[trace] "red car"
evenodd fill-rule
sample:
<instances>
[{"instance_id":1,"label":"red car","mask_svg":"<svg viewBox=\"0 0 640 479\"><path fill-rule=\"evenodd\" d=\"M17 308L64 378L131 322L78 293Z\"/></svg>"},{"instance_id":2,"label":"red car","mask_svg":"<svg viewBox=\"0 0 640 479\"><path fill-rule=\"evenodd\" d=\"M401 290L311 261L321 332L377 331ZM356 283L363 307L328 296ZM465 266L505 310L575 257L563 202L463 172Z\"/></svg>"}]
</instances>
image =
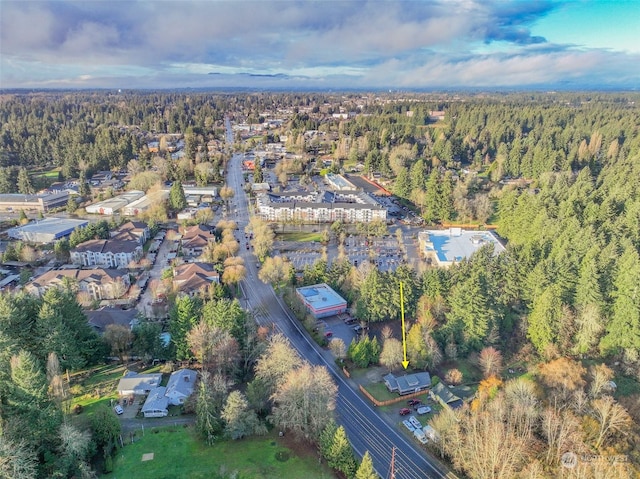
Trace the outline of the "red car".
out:
<instances>
[{"instance_id":1,"label":"red car","mask_svg":"<svg viewBox=\"0 0 640 479\"><path fill-rule=\"evenodd\" d=\"M411 413L411 410L408 408L401 408L399 412L400 415L403 416L407 415Z\"/></svg>"},{"instance_id":2,"label":"red car","mask_svg":"<svg viewBox=\"0 0 640 479\"><path fill-rule=\"evenodd\" d=\"M421 404L421 400L417 399L411 399L407 401L407 402L409 406L416 406L420 404Z\"/></svg>"},{"instance_id":3,"label":"red car","mask_svg":"<svg viewBox=\"0 0 640 479\"><path fill-rule=\"evenodd\" d=\"M330 331L328 331L324 333L324 336L327 338L331 338L333 335L334 334Z\"/></svg>"}]
</instances>

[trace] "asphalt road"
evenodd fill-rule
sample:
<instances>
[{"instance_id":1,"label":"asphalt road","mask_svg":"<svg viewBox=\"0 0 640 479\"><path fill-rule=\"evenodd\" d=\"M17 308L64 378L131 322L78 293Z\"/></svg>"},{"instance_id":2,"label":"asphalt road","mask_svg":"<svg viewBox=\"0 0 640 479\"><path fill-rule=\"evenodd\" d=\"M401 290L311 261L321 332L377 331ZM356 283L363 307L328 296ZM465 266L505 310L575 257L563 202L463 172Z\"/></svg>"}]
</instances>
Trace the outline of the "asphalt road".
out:
<instances>
[{"instance_id":1,"label":"asphalt road","mask_svg":"<svg viewBox=\"0 0 640 479\"><path fill-rule=\"evenodd\" d=\"M375 469L381 477L389 477L392 452L395 448L395 479L440 478L450 477L447 470L429 458L423 450L399 434L397 430L380 417L370 404L366 402L355 389L355 385L344 377L338 370L330 355L311 340L270 286L261 282L257 277L256 259L251 252L242 243L239 254L245 259L247 275L241 286L244 296L245 305L256 313L257 320L261 325L270 326L287 336L298 353L311 364L325 366L331 373L338 387L336 410L337 420L345 429L356 452L361 456L367 451L371 454ZM235 190L234 205L231 211L237 208L237 214L233 215L242 231L249 220L248 201L242 189L243 182L241 164L241 155L234 155L228 166L227 177L227 184ZM230 123L226 124L230 133Z\"/></svg>"}]
</instances>

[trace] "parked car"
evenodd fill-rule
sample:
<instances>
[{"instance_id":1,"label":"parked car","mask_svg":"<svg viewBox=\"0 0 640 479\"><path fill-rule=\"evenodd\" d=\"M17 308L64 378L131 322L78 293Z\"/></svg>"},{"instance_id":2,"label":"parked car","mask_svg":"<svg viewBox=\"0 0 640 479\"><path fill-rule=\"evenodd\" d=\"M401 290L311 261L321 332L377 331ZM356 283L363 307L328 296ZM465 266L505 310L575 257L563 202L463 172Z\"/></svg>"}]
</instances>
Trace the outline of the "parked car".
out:
<instances>
[{"instance_id":1,"label":"parked car","mask_svg":"<svg viewBox=\"0 0 640 479\"><path fill-rule=\"evenodd\" d=\"M357 319L352 317L348 317L344 319L344 323L348 325L350 325L358 321L357 320Z\"/></svg>"},{"instance_id":2,"label":"parked car","mask_svg":"<svg viewBox=\"0 0 640 479\"><path fill-rule=\"evenodd\" d=\"M119 405L116 405L114 408L115 413L118 415L122 415L124 412L123 408Z\"/></svg>"},{"instance_id":3,"label":"parked car","mask_svg":"<svg viewBox=\"0 0 640 479\"><path fill-rule=\"evenodd\" d=\"M404 420L403 423L404 426L411 432L415 431L415 427L407 420Z\"/></svg>"},{"instance_id":4,"label":"parked car","mask_svg":"<svg viewBox=\"0 0 640 479\"><path fill-rule=\"evenodd\" d=\"M422 425L418 419L414 416L410 416L408 420L413 426L416 429L421 429L422 427Z\"/></svg>"},{"instance_id":5,"label":"parked car","mask_svg":"<svg viewBox=\"0 0 640 479\"><path fill-rule=\"evenodd\" d=\"M324 334L325 338L331 338L333 336L333 332L331 331L326 331Z\"/></svg>"},{"instance_id":6,"label":"parked car","mask_svg":"<svg viewBox=\"0 0 640 479\"><path fill-rule=\"evenodd\" d=\"M431 412L431 407L427 406L421 406L417 408L417 412L419 415L423 415Z\"/></svg>"},{"instance_id":7,"label":"parked car","mask_svg":"<svg viewBox=\"0 0 640 479\"><path fill-rule=\"evenodd\" d=\"M408 408L401 408L399 412L400 415L403 416L410 414L411 410Z\"/></svg>"},{"instance_id":8,"label":"parked car","mask_svg":"<svg viewBox=\"0 0 640 479\"><path fill-rule=\"evenodd\" d=\"M421 400L417 399L411 399L407 401L407 402L409 406L414 406L418 405L422 403Z\"/></svg>"}]
</instances>

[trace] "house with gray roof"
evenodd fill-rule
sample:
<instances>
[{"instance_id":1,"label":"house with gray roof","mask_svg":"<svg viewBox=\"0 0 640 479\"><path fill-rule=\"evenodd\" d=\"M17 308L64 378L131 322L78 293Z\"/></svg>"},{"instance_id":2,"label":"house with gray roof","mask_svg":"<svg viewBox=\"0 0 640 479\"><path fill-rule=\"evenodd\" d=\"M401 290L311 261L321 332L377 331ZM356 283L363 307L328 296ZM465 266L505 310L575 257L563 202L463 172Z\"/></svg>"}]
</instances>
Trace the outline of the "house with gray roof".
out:
<instances>
[{"instance_id":1,"label":"house with gray roof","mask_svg":"<svg viewBox=\"0 0 640 479\"><path fill-rule=\"evenodd\" d=\"M160 386L151 390L141 410L145 418L164 417L168 415L169 398L165 394L167 388Z\"/></svg>"},{"instance_id":2,"label":"house with gray roof","mask_svg":"<svg viewBox=\"0 0 640 479\"><path fill-rule=\"evenodd\" d=\"M443 407L447 407L453 409L457 409L463 405L463 400L459 397L454 394L444 383L439 383L431 389L430 394L431 399L440 403Z\"/></svg>"},{"instance_id":3,"label":"house with gray roof","mask_svg":"<svg viewBox=\"0 0 640 479\"><path fill-rule=\"evenodd\" d=\"M191 394L193 393L197 376L197 372L189 369L182 369L172 373L167 384L165 395L171 405L182 405Z\"/></svg>"},{"instance_id":4,"label":"house with gray roof","mask_svg":"<svg viewBox=\"0 0 640 479\"><path fill-rule=\"evenodd\" d=\"M396 376L391 373L383 377L385 384L390 392L396 392L400 395L408 394L426 390L431 386L431 379L428 372L420 372L418 373L410 374L402 376Z\"/></svg>"},{"instance_id":5,"label":"house with gray roof","mask_svg":"<svg viewBox=\"0 0 640 479\"><path fill-rule=\"evenodd\" d=\"M119 381L117 389L119 395L122 396L141 395L148 394L152 389L156 388L160 385L162 378L162 374L160 373L139 374L135 372L129 372Z\"/></svg>"}]
</instances>

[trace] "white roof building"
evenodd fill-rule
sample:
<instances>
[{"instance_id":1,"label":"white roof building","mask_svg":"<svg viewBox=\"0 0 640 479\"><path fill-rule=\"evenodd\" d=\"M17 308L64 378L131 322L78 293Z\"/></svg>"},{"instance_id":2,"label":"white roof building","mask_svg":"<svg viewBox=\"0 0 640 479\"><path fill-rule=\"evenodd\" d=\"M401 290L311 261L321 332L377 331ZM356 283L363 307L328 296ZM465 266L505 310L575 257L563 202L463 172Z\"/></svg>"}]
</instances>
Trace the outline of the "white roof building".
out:
<instances>
[{"instance_id":1,"label":"white roof building","mask_svg":"<svg viewBox=\"0 0 640 479\"><path fill-rule=\"evenodd\" d=\"M49 243L69 235L77 228L88 226L88 220L83 220L56 218L51 217L41 220L34 221L26 225L13 228L8 231L9 237L24 241L36 243Z\"/></svg>"},{"instance_id":2,"label":"white roof building","mask_svg":"<svg viewBox=\"0 0 640 479\"><path fill-rule=\"evenodd\" d=\"M505 250L504 246L499 242L495 234L490 231L466 231L456 227L443 230L428 230L418 233L419 248L424 256L438 266L446 268L467 258L482 247L488 244L493 245L494 254L499 254Z\"/></svg>"}]
</instances>

